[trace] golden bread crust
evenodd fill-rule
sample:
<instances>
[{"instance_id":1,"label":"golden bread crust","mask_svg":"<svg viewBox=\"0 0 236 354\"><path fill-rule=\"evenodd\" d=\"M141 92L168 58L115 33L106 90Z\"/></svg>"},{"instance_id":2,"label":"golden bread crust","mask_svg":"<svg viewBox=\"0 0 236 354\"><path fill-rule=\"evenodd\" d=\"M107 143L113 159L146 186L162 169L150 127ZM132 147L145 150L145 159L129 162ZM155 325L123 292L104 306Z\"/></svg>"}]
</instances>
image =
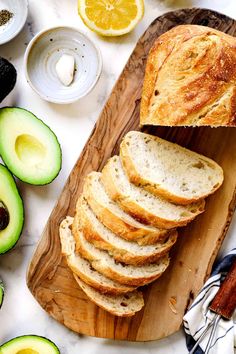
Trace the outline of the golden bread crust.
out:
<instances>
[{"instance_id":1,"label":"golden bread crust","mask_svg":"<svg viewBox=\"0 0 236 354\"><path fill-rule=\"evenodd\" d=\"M77 231L78 227L76 220L75 219L72 228L72 232L76 240L76 244L77 250L82 257L86 259L91 263L92 267L102 274L111 279L119 283L124 284L128 286L137 287L145 285L150 283L159 278L163 273L169 264L169 258L166 256L164 256L165 264L166 265L164 270L158 273L150 274L148 277L146 276L136 278L132 276L124 275L118 272L107 264L106 264L100 259L95 258L92 254L85 249L80 241L79 235Z\"/></svg>"},{"instance_id":2,"label":"golden bread crust","mask_svg":"<svg viewBox=\"0 0 236 354\"><path fill-rule=\"evenodd\" d=\"M115 288L112 287L106 284L100 282L82 272L80 272L80 270L74 266L73 262L71 262L69 257L67 257L67 264L68 266L74 274L75 275L79 276L85 283L91 286L103 294L117 295L124 294L128 292L133 291L137 288L135 287L127 286L120 284L120 286Z\"/></svg>"},{"instance_id":3,"label":"golden bread crust","mask_svg":"<svg viewBox=\"0 0 236 354\"><path fill-rule=\"evenodd\" d=\"M199 126L203 125L218 126L236 126L236 38L211 28L194 25L181 25L174 28L160 36L156 41L150 51L147 62L142 94L140 120L141 125L188 126Z\"/></svg>"},{"instance_id":4,"label":"golden bread crust","mask_svg":"<svg viewBox=\"0 0 236 354\"><path fill-rule=\"evenodd\" d=\"M170 248L174 245L177 240L177 231L171 232L166 242L159 245L159 248L157 248L151 253L144 255L137 254L134 252L123 249L119 247L114 246L111 242L106 241L94 226L91 219L90 219L85 210L81 201L80 208L77 204L77 211L75 217L77 220L77 224L79 223L84 236L88 242L92 243L95 247L106 251L113 256L116 261L127 264L138 266L156 262L159 259L169 252Z\"/></svg>"},{"instance_id":5,"label":"golden bread crust","mask_svg":"<svg viewBox=\"0 0 236 354\"><path fill-rule=\"evenodd\" d=\"M141 292L136 290L132 292L133 296L133 300L136 301L137 309L135 310L130 309L130 310L126 312L120 311L114 307L112 307L103 303L97 298L96 293L91 293L86 285L86 283L83 284L83 280L81 281L80 277L75 276L76 281L87 296L90 300L104 310L110 312L112 315L122 317L129 317L134 316L136 312L141 310L144 305L144 302L143 297Z\"/></svg>"},{"instance_id":6,"label":"golden bread crust","mask_svg":"<svg viewBox=\"0 0 236 354\"><path fill-rule=\"evenodd\" d=\"M221 173L221 179L219 182L209 193L205 194L200 198L195 197L188 198L178 195L172 193L160 185L150 182L145 176L138 172L129 151L129 147L127 142L124 137L121 143L120 148L120 156L123 168L125 170L130 182L138 186L140 186L149 192L159 197L160 196L164 198L173 203L182 205L186 205L198 202L204 199L210 195L216 192L221 186L224 180L224 176L222 168L214 161L210 159L203 155L195 153L196 152L191 151L191 154L199 157L203 160L207 162L212 165L213 163L216 167L216 169L220 169ZM152 139L158 140L158 137L151 136ZM186 148L181 147L182 150Z\"/></svg>"},{"instance_id":7,"label":"golden bread crust","mask_svg":"<svg viewBox=\"0 0 236 354\"><path fill-rule=\"evenodd\" d=\"M181 220L172 220L164 219L157 215L144 208L138 203L135 200L123 195L117 187L113 177L112 158L111 158L104 167L102 171L102 180L105 187L111 199L119 204L121 208L133 217L140 222L148 225L152 225L158 228L167 229L171 229L187 225L190 222L196 218L196 216L204 212L205 202L204 200L198 202L196 206L195 212L190 216L183 217Z\"/></svg>"},{"instance_id":8,"label":"golden bread crust","mask_svg":"<svg viewBox=\"0 0 236 354\"><path fill-rule=\"evenodd\" d=\"M83 192L84 196L91 208L94 212L99 220L108 228L116 234L125 239L129 241L136 241L140 245L150 245L155 243L164 239L168 236L168 230L164 229L150 228L146 228L145 225L140 224L140 227L138 227L133 224L127 222L117 215L113 213L110 209L103 204L101 204L94 194L90 182L93 177L91 174L86 177L84 185Z\"/></svg>"},{"instance_id":9,"label":"golden bread crust","mask_svg":"<svg viewBox=\"0 0 236 354\"><path fill-rule=\"evenodd\" d=\"M66 233L66 229L71 227L73 222L74 222L73 218L66 217L62 222L60 226L60 237L62 249L62 253L65 258L67 264L71 271L78 276L87 284L91 286L100 292L104 294L118 295L133 291L136 287L128 286L119 283L113 284L109 281L105 282L101 282L94 276L90 273L86 273L78 264L79 263L74 261L76 256L77 255L73 254L74 250L66 247L66 243L68 238ZM71 249L72 255L70 252Z\"/></svg>"}]
</instances>

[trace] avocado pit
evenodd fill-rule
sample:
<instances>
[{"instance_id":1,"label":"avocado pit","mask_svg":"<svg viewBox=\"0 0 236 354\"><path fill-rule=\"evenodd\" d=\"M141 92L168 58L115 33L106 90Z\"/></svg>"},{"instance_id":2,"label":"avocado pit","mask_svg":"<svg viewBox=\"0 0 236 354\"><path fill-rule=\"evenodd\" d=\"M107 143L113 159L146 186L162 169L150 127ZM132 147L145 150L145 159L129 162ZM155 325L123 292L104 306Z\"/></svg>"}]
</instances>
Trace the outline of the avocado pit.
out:
<instances>
[{"instance_id":1,"label":"avocado pit","mask_svg":"<svg viewBox=\"0 0 236 354\"><path fill-rule=\"evenodd\" d=\"M2 231L6 229L9 223L10 217L9 218L9 213L7 209L3 203L3 202L0 201L0 231Z\"/></svg>"}]
</instances>

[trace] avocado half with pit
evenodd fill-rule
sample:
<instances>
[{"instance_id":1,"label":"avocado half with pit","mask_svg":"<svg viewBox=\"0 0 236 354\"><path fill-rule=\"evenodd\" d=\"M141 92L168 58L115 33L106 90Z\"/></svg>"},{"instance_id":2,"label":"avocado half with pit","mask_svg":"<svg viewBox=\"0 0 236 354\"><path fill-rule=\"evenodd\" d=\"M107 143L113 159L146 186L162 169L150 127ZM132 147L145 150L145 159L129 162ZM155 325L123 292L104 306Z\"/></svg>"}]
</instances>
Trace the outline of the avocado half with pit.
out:
<instances>
[{"instance_id":1,"label":"avocado half with pit","mask_svg":"<svg viewBox=\"0 0 236 354\"><path fill-rule=\"evenodd\" d=\"M0 163L0 254L4 253L11 249L17 242L21 234L23 226L24 220L24 211L23 202L19 193L15 182L13 177L7 168Z\"/></svg>"},{"instance_id":2,"label":"avocado half with pit","mask_svg":"<svg viewBox=\"0 0 236 354\"><path fill-rule=\"evenodd\" d=\"M60 354L60 352L56 345L48 339L46 338L34 335L27 335L23 336L17 337L7 342L0 346L0 354Z\"/></svg>"},{"instance_id":3,"label":"avocado half with pit","mask_svg":"<svg viewBox=\"0 0 236 354\"><path fill-rule=\"evenodd\" d=\"M30 184L37 185L44 185L49 183L56 178L61 168L61 161L62 159L60 146L56 137L52 130L33 114L25 109L8 107L0 109L0 154L5 164L12 173L21 180Z\"/></svg>"}]
</instances>

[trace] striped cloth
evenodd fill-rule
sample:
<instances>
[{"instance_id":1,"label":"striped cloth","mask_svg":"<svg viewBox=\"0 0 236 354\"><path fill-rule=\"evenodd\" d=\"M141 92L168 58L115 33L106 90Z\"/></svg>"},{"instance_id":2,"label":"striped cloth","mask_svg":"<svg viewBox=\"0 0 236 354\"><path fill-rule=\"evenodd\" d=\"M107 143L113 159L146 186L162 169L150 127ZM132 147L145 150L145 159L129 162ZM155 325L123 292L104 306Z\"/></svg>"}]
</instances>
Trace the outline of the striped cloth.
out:
<instances>
[{"instance_id":1,"label":"striped cloth","mask_svg":"<svg viewBox=\"0 0 236 354\"><path fill-rule=\"evenodd\" d=\"M223 281L233 262L236 258L236 248L234 248L220 261L215 266L211 276L207 281L183 319L184 323L184 328L186 335L186 342L188 350L190 351L207 326L213 319L214 315L208 308L208 307L218 290L222 281ZM210 350L210 354L234 354L236 346L236 312L231 320L227 321L221 318L218 324L215 336ZM194 354L203 354L206 348L207 342L209 338L207 334L196 350Z\"/></svg>"}]
</instances>

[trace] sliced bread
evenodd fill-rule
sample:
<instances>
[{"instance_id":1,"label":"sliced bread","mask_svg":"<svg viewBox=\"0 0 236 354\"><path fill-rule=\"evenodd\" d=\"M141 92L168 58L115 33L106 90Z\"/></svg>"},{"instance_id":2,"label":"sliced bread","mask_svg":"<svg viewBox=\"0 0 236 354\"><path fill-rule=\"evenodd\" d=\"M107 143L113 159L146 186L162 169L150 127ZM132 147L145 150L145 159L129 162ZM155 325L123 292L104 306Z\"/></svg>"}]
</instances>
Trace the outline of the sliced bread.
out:
<instances>
[{"instance_id":1,"label":"sliced bread","mask_svg":"<svg viewBox=\"0 0 236 354\"><path fill-rule=\"evenodd\" d=\"M123 295L117 295L115 296L102 294L84 282L77 276L75 274L75 278L82 290L83 290L90 300L103 309L107 311L113 315L121 317L130 317L134 315L143 308L144 304L142 293L137 290Z\"/></svg>"},{"instance_id":2,"label":"sliced bread","mask_svg":"<svg viewBox=\"0 0 236 354\"><path fill-rule=\"evenodd\" d=\"M77 208L75 217L75 221L77 225L79 224L86 239L99 249L106 250L116 261L133 265L141 265L151 263L153 263L167 253L177 240L177 231L173 231L164 243L157 243L153 245L140 246L135 242L125 240L112 232L101 223L97 218L87 203L85 199L80 198L77 204ZM77 233L75 232L74 236L77 241Z\"/></svg>"},{"instance_id":3,"label":"sliced bread","mask_svg":"<svg viewBox=\"0 0 236 354\"><path fill-rule=\"evenodd\" d=\"M67 216L62 222L59 229L60 240L61 242L62 253L66 258L67 263L70 269L84 281L84 282L93 287L102 293L106 293L116 295L123 294L135 290L135 287L123 285L108 278L97 271L93 268L89 261L85 259L79 254L75 254L75 241L72 234L71 229L73 221L73 218Z\"/></svg>"},{"instance_id":4,"label":"sliced bread","mask_svg":"<svg viewBox=\"0 0 236 354\"><path fill-rule=\"evenodd\" d=\"M175 203L182 204L189 204L202 199L213 193L220 187L223 182L223 170L216 162L204 156L191 151L176 144L167 141L155 136L136 131L130 131L124 138L120 147L120 153L122 164L129 179L133 183L144 188L157 196L161 196Z\"/></svg>"},{"instance_id":5,"label":"sliced bread","mask_svg":"<svg viewBox=\"0 0 236 354\"><path fill-rule=\"evenodd\" d=\"M169 231L165 229L159 229L152 226L146 225L139 222L120 208L118 204L113 202L106 192L101 180L101 173L97 172L91 172L85 179L83 191L83 194L94 213L101 222L114 233L129 241L136 241L138 244L143 245L153 244L161 240L165 239Z\"/></svg>"},{"instance_id":6,"label":"sliced bread","mask_svg":"<svg viewBox=\"0 0 236 354\"><path fill-rule=\"evenodd\" d=\"M124 171L119 157L115 156L109 159L102 172L102 181L107 192L112 200L118 202L123 209L135 218L142 222L153 225L157 227L169 229L185 225L194 219L198 215L204 211L205 202L201 201L196 203L184 206L171 203L161 197L155 196L142 188L136 186L129 182L128 178Z\"/></svg>"},{"instance_id":7,"label":"sliced bread","mask_svg":"<svg viewBox=\"0 0 236 354\"><path fill-rule=\"evenodd\" d=\"M74 219L72 230L73 235L77 234L76 235L76 244L77 250L81 255L81 256L89 261L94 269L103 274L107 277L116 281L120 283L125 284L131 286L141 286L149 283L160 277L163 272L165 271L169 264L169 259L168 254L162 258L156 263L138 267L131 265L125 265L121 263L116 262L107 252L99 249L95 247L92 243L88 242L84 236L82 231L78 232L80 225L77 224Z\"/></svg>"}]
</instances>

